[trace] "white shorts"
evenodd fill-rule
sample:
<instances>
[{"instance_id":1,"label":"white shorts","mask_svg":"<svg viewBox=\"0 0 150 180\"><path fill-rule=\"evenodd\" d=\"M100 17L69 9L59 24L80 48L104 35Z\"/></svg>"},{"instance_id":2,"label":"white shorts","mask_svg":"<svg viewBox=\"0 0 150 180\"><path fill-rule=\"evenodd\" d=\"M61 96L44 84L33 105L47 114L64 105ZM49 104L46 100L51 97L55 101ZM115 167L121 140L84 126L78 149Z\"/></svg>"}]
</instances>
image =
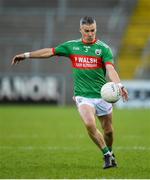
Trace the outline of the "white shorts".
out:
<instances>
[{"instance_id":1,"label":"white shorts","mask_svg":"<svg viewBox=\"0 0 150 180\"><path fill-rule=\"evenodd\" d=\"M78 107L84 104L87 104L95 108L96 112L97 117L98 116L101 116L109 114L112 112L112 104L107 102L100 98L88 98L80 96L76 96L75 99L77 107Z\"/></svg>"}]
</instances>

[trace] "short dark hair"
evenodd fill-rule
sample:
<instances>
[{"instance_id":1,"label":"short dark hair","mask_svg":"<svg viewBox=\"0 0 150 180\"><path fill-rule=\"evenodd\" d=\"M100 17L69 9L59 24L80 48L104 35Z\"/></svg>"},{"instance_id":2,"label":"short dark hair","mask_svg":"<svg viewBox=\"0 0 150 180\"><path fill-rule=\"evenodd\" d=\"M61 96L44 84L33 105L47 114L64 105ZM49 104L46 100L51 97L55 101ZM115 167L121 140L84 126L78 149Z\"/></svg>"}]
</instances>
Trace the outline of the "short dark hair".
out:
<instances>
[{"instance_id":1,"label":"short dark hair","mask_svg":"<svg viewBox=\"0 0 150 180\"><path fill-rule=\"evenodd\" d=\"M94 18L89 16L84 16L86 17L82 17L80 20L80 26L85 24L90 25L97 22L95 20Z\"/></svg>"}]
</instances>

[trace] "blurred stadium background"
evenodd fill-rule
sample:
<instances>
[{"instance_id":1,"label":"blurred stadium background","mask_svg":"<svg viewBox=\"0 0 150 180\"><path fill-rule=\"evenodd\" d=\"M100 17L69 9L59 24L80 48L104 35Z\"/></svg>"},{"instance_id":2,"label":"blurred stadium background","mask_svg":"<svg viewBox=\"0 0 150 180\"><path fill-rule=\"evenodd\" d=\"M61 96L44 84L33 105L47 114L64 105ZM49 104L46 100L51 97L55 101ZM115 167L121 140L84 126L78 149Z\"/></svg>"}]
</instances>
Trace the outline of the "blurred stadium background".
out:
<instances>
[{"instance_id":1,"label":"blurred stadium background","mask_svg":"<svg viewBox=\"0 0 150 180\"><path fill-rule=\"evenodd\" d=\"M149 162L148 158L150 154L149 139L148 140L150 124L148 120L150 116L149 112L150 102L150 0L47 0L0 0L0 104L0 178L98 178L140 178L150 178L149 173ZM67 58L61 57L55 57L45 60L27 60L16 66L11 67L11 61L14 55L24 52L31 51L47 47L54 47L65 41L80 38L79 27L79 21L81 17L86 15L92 16L96 19L98 28L97 37L108 44L113 50L116 68L123 82L129 91L129 102L123 104L120 100L116 105L117 107L114 112L117 146L115 148L119 162L121 167L114 171L104 172L100 171L101 162L97 159L99 153L90 141L84 131L76 111L74 107L69 106L74 104L72 99L73 93L73 86L71 64ZM43 103L61 106L45 106L28 106L28 103L40 104ZM14 103L18 105L23 104L27 104L27 106L15 106ZM3 105L12 103L9 107Z\"/></svg>"},{"instance_id":2,"label":"blurred stadium background","mask_svg":"<svg viewBox=\"0 0 150 180\"><path fill-rule=\"evenodd\" d=\"M10 63L13 56L20 53L46 47L54 47L67 40L76 39L80 37L79 28L79 21L82 16L89 15L95 17L97 21L98 29L97 36L103 41L107 43L112 49L114 54L116 67L122 80L148 80L150 76L150 24L150 11L149 13L150 4L149 0L95 0L91 1L83 0L31 0L0 0L0 49L1 53L0 68L0 82L1 86L0 93L0 102L13 101L43 101L64 104L72 104L72 85L71 64L67 58L62 58L54 57L49 60L41 61L34 60L30 62L28 61L14 67L10 67ZM142 85L138 85L139 87L136 92L131 93L131 99L150 97L150 92L142 93L140 89ZM146 81L144 84L148 85ZM43 89L47 89L47 92Z\"/></svg>"}]
</instances>

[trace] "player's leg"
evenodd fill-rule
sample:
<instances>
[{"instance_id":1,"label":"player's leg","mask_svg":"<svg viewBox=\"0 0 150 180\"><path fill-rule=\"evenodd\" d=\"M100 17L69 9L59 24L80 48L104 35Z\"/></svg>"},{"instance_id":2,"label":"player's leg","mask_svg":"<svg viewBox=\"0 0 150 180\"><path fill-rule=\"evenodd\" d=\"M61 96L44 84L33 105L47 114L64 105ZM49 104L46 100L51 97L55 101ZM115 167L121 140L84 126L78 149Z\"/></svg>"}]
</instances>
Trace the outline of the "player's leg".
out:
<instances>
[{"instance_id":1,"label":"player's leg","mask_svg":"<svg viewBox=\"0 0 150 180\"><path fill-rule=\"evenodd\" d=\"M102 99L96 99L95 102L96 114L101 123L102 127L104 131L104 139L106 144L109 149L109 152L110 150L112 157L113 155L112 162L112 166L115 167L117 166L114 155L112 151L113 138L113 134L112 117L112 104L108 103Z\"/></svg>"},{"instance_id":2,"label":"player's leg","mask_svg":"<svg viewBox=\"0 0 150 180\"><path fill-rule=\"evenodd\" d=\"M106 143L110 150L111 150L113 142L113 133L112 118L112 113L109 113L111 114L100 116L98 116L99 121L100 120L102 128L103 128L104 132L104 138Z\"/></svg>"},{"instance_id":3,"label":"player's leg","mask_svg":"<svg viewBox=\"0 0 150 180\"><path fill-rule=\"evenodd\" d=\"M83 121L89 135L94 142L100 149L104 149L106 146L103 136L100 131L96 128L95 115L95 111L94 107L91 106L86 104L83 104L78 107L78 110Z\"/></svg>"},{"instance_id":4,"label":"player's leg","mask_svg":"<svg viewBox=\"0 0 150 180\"><path fill-rule=\"evenodd\" d=\"M101 116L98 116L99 121L100 120L102 127L104 131L104 137L107 147L108 145L109 150L114 157L115 157L113 151L112 152L113 138L113 132L112 117L112 113L109 114ZM112 162L113 166L117 166L117 164L115 160L116 159L112 160Z\"/></svg>"},{"instance_id":5,"label":"player's leg","mask_svg":"<svg viewBox=\"0 0 150 180\"><path fill-rule=\"evenodd\" d=\"M78 109L84 123L89 135L93 141L101 150L103 152L104 158L105 163L103 167L105 169L112 167L113 167L112 164L112 157L110 152L108 148L109 147L107 147L102 134L101 133L96 127L95 112L95 108L90 106L91 105L83 104L82 105L78 107Z\"/></svg>"}]
</instances>

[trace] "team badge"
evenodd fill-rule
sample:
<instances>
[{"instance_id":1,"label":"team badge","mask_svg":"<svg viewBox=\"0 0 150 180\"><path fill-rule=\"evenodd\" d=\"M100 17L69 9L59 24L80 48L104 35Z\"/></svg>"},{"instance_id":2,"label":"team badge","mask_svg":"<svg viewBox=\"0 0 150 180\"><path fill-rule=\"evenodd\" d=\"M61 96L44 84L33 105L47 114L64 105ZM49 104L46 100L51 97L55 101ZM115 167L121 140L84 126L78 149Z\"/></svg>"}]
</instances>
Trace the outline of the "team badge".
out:
<instances>
[{"instance_id":1,"label":"team badge","mask_svg":"<svg viewBox=\"0 0 150 180\"><path fill-rule=\"evenodd\" d=\"M101 53L101 49L96 49L95 52L96 55L100 55Z\"/></svg>"}]
</instances>

